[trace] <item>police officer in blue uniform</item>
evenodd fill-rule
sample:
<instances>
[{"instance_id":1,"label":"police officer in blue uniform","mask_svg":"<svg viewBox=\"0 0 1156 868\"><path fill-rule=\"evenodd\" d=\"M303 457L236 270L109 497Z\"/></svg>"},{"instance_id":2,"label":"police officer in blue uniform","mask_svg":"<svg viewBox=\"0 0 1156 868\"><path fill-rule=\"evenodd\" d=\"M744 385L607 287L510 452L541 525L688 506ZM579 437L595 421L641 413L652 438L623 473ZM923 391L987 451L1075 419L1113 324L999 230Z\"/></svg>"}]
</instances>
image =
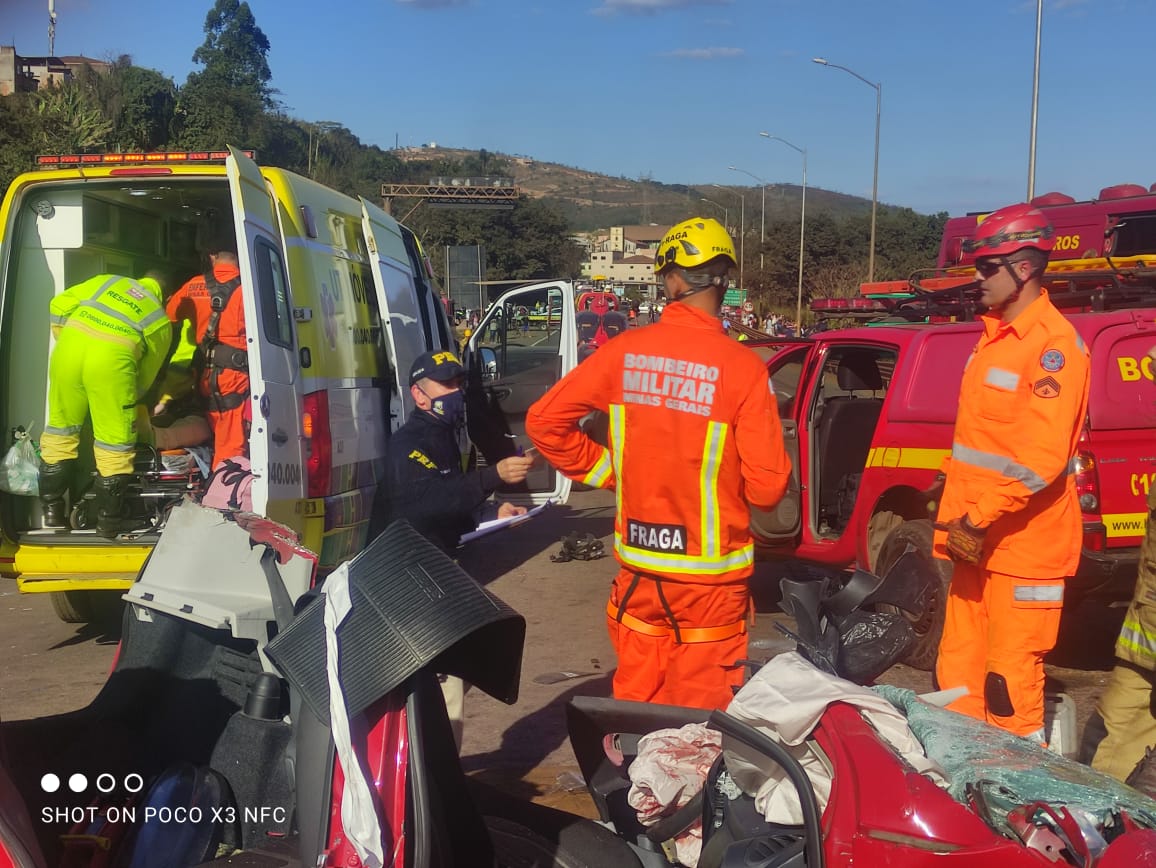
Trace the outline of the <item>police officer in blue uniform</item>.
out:
<instances>
[{"instance_id":1,"label":"police officer in blue uniform","mask_svg":"<svg viewBox=\"0 0 1156 868\"><path fill-rule=\"evenodd\" d=\"M489 467L464 473L456 432L464 420L465 398L462 388L464 371L455 353L447 350L424 353L412 365L409 378L411 394L416 408L406 423L391 436L386 453L386 477L375 498L371 528L371 539L394 520L405 518L422 534L448 552L454 550L461 535L474 530L492 493L503 483L516 484L524 481L535 459L525 456L510 456ZM495 515L500 518L524 513L526 508L503 502Z\"/></svg>"}]
</instances>

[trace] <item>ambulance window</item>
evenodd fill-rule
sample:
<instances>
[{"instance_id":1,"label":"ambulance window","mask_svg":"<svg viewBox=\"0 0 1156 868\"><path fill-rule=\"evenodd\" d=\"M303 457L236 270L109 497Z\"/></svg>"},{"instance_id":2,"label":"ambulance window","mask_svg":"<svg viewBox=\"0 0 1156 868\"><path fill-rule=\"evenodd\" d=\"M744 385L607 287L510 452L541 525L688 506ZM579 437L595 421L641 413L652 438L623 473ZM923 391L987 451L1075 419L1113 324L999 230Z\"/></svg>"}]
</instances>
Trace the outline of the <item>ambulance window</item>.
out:
<instances>
[{"instance_id":1,"label":"ambulance window","mask_svg":"<svg viewBox=\"0 0 1156 868\"><path fill-rule=\"evenodd\" d=\"M293 333L291 305L282 261L277 249L262 238L257 238L254 250L255 266L258 285L257 290L261 303L264 336L270 343L289 349L293 349Z\"/></svg>"},{"instance_id":2,"label":"ambulance window","mask_svg":"<svg viewBox=\"0 0 1156 868\"><path fill-rule=\"evenodd\" d=\"M414 234L402 226L402 234L411 268L413 272L419 312L422 323L426 346L432 348L453 346L453 342L442 330L436 328L440 325L435 308L437 302L434 297L421 255L419 252ZM435 340L435 328L438 332Z\"/></svg>"}]
</instances>

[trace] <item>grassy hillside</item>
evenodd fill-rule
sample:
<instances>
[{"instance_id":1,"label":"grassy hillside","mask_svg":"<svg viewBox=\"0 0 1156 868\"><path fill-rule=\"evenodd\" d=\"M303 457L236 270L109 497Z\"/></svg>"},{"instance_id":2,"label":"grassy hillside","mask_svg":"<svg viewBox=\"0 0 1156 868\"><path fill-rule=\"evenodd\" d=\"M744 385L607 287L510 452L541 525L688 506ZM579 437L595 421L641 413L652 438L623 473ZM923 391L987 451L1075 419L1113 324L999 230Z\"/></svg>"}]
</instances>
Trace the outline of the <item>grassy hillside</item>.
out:
<instances>
[{"instance_id":1,"label":"grassy hillside","mask_svg":"<svg viewBox=\"0 0 1156 868\"><path fill-rule=\"evenodd\" d=\"M738 224L739 193L745 196L747 226L758 225L762 202L759 187L738 185L727 187L731 194L707 184L699 186L612 177L564 165L493 153L502 168L489 173L510 177L525 194L554 204L564 213L575 230L582 231L612 226L654 223L667 226L697 212L716 212L713 207L698 200L707 197L731 209L730 224ZM807 187L807 214L825 213L834 217L870 213L870 200L812 187ZM799 214L801 189L798 185L776 184L766 188L766 220L791 219ZM424 148L396 152L405 161L455 162L478 156L476 151L444 148Z\"/></svg>"}]
</instances>

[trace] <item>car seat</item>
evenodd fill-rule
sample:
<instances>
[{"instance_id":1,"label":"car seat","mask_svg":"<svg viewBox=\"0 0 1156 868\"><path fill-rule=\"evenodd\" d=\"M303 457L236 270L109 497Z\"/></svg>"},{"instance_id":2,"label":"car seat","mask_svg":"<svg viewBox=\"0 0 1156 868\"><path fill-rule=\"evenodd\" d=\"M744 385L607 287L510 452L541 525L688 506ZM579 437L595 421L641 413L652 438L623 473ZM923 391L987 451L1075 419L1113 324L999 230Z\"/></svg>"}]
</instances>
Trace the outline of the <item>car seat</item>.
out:
<instances>
[{"instance_id":1,"label":"car seat","mask_svg":"<svg viewBox=\"0 0 1156 868\"><path fill-rule=\"evenodd\" d=\"M857 484L851 477L862 473L883 403L883 398L866 398L849 394L828 398L819 417L817 433L819 481L819 511L833 531L841 532L849 520ZM868 391L875 392L884 388L874 352L867 350L852 350L839 359L836 376L839 389L850 393Z\"/></svg>"}]
</instances>

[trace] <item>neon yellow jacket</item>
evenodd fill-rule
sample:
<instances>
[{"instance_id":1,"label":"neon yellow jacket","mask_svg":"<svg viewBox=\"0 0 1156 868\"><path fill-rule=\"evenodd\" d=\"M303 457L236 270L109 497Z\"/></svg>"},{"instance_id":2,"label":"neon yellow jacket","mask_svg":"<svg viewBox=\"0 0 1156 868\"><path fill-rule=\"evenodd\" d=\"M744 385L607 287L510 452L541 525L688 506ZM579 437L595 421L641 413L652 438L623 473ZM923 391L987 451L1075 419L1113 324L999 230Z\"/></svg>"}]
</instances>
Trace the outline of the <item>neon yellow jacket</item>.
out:
<instances>
[{"instance_id":1,"label":"neon yellow jacket","mask_svg":"<svg viewBox=\"0 0 1156 868\"><path fill-rule=\"evenodd\" d=\"M106 348L112 353L122 352L131 354L138 364L138 398L147 391L155 379L169 351L172 327L161 302L161 288L156 280L149 278L134 279L118 275L102 274L71 287L53 298L49 306L53 333L58 338L66 331Z\"/></svg>"}]
</instances>

